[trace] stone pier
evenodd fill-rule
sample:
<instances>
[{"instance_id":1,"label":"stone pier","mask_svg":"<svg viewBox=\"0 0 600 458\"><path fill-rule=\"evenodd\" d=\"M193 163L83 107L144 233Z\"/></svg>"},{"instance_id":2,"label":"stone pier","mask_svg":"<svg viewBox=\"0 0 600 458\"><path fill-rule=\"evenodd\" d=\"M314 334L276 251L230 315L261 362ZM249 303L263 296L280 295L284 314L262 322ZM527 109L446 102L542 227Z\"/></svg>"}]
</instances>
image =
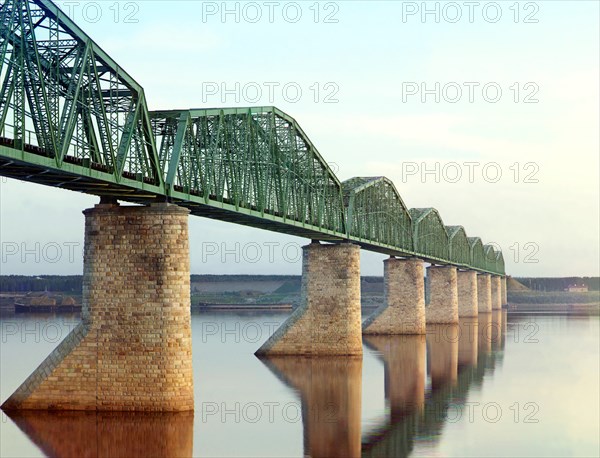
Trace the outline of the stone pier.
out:
<instances>
[{"instance_id":1,"label":"stone pier","mask_svg":"<svg viewBox=\"0 0 600 458\"><path fill-rule=\"evenodd\" d=\"M501 286L502 306L504 307L508 305L507 294L507 277L503 276L501 280Z\"/></svg>"},{"instance_id":2,"label":"stone pier","mask_svg":"<svg viewBox=\"0 0 600 458\"><path fill-rule=\"evenodd\" d=\"M120 206L116 204L101 204L85 211L85 232L82 321L56 348L2 406L4 410L20 409L126 411L180 411L193 410L193 385L190 310L190 279L188 233L188 210L170 204L154 204L150 206Z\"/></svg>"},{"instance_id":3,"label":"stone pier","mask_svg":"<svg viewBox=\"0 0 600 458\"><path fill-rule=\"evenodd\" d=\"M427 268L427 275L430 287L430 298L429 303L426 307L426 320L427 324L443 324L458 323L458 302L457 279L457 271L456 267L450 266L431 266Z\"/></svg>"},{"instance_id":4,"label":"stone pier","mask_svg":"<svg viewBox=\"0 0 600 458\"><path fill-rule=\"evenodd\" d=\"M422 260L416 258L406 259L389 258L384 261L384 303L371 315L365 321L362 326L363 334L378 334L382 335L405 334L426 334L425 324L424 273L424 265Z\"/></svg>"},{"instance_id":5,"label":"stone pier","mask_svg":"<svg viewBox=\"0 0 600 458\"><path fill-rule=\"evenodd\" d=\"M458 306L458 313L459 317L476 317L478 313L477 276L477 272L470 270L465 271L457 271Z\"/></svg>"},{"instance_id":6,"label":"stone pier","mask_svg":"<svg viewBox=\"0 0 600 458\"><path fill-rule=\"evenodd\" d=\"M477 278L478 290L478 313L490 313L492 310L491 282L490 274L478 274Z\"/></svg>"},{"instance_id":7,"label":"stone pier","mask_svg":"<svg viewBox=\"0 0 600 458\"><path fill-rule=\"evenodd\" d=\"M316 356L339 355L362 355L361 309L360 298L360 249L357 245L347 244L327 244L311 243L303 248L303 257L301 295L301 304L288 319L275 332L255 354L260 355L311 355Z\"/></svg>"},{"instance_id":8,"label":"stone pier","mask_svg":"<svg viewBox=\"0 0 600 458\"><path fill-rule=\"evenodd\" d=\"M496 275L491 275L491 296L492 310L500 310L502 307L502 298L501 281L501 277Z\"/></svg>"}]
</instances>

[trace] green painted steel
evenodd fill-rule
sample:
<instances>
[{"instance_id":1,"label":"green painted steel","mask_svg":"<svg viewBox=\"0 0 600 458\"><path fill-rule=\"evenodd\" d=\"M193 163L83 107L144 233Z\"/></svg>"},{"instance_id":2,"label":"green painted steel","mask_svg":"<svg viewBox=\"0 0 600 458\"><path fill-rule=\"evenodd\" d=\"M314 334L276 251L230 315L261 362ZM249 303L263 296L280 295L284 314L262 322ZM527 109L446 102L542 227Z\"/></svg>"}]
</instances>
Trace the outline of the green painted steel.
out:
<instances>
[{"instance_id":1,"label":"green painted steel","mask_svg":"<svg viewBox=\"0 0 600 458\"><path fill-rule=\"evenodd\" d=\"M439 261L452 263L449 254L449 238L442 220L436 209L432 208L411 208L410 213L412 219L413 237L413 242L416 252L423 253L428 257Z\"/></svg>"},{"instance_id":2,"label":"green painted steel","mask_svg":"<svg viewBox=\"0 0 600 458\"><path fill-rule=\"evenodd\" d=\"M497 265L499 260L498 255L499 251L497 251L493 245L487 244L484 247L485 260L486 270L493 272L500 272Z\"/></svg>"},{"instance_id":3,"label":"green painted steel","mask_svg":"<svg viewBox=\"0 0 600 458\"><path fill-rule=\"evenodd\" d=\"M399 247L409 253L414 252L412 237L411 217L407 208L391 180L384 177L356 177L342 182L343 189L344 205L346 212L346 227L348 234L365 241L373 241L393 247Z\"/></svg>"},{"instance_id":4,"label":"green painted steel","mask_svg":"<svg viewBox=\"0 0 600 458\"><path fill-rule=\"evenodd\" d=\"M471 266L476 269L483 271L487 271L487 267L486 258L482 241L479 237L468 237L469 242L471 251Z\"/></svg>"},{"instance_id":5,"label":"green painted steel","mask_svg":"<svg viewBox=\"0 0 600 458\"><path fill-rule=\"evenodd\" d=\"M151 133L148 113L143 89L62 12L50 1L7 0L0 6L0 56L2 60L0 107L0 136L13 140L7 146L54 159L59 170L64 162L89 166L112 175L111 181L119 183L122 178L131 178L161 187L162 175Z\"/></svg>"},{"instance_id":6,"label":"green painted steel","mask_svg":"<svg viewBox=\"0 0 600 458\"><path fill-rule=\"evenodd\" d=\"M505 273L505 263L502 251L500 250L496 250L496 259L495 272L503 274Z\"/></svg>"},{"instance_id":7,"label":"green painted steel","mask_svg":"<svg viewBox=\"0 0 600 458\"><path fill-rule=\"evenodd\" d=\"M189 208L192 214L334 243L348 241L370 250L395 256L416 256L433 263L450 264L504 275L504 261L500 252L487 250L493 261L487 261L480 239L469 239L468 259L466 255L464 229L446 229L436 209L408 209L391 181L384 177L354 178L341 183L308 137L293 118L274 107L175 110L148 112L144 89L50 0L0 0L0 175L138 204L167 201Z\"/></svg>"},{"instance_id":8,"label":"green painted steel","mask_svg":"<svg viewBox=\"0 0 600 458\"><path fill-rule=\"evenodd\" d=\"M292 118L273 107L237 109L171 111L151 113L153 130L161 165L167 172L165 181L166 191L169 196L193 195L202 198L205 205L215 201L233 206L237 210L251 210L261 215L274 215L284 221L291 220L315 229L344 233L341 184L314 146Z\"/></svg>"},{"instance_id":9,"label":"green painted steel","mask_svg":"<svg viewBox=\"0 0 600 458\"><path fill-rule=\"evenodd\" d=\"M467 235L464 228L461 226L446 226L446 228L449 240L449 258L454 264L467 267L471 264L471 250Z\"/></svg>"}]
</instances>

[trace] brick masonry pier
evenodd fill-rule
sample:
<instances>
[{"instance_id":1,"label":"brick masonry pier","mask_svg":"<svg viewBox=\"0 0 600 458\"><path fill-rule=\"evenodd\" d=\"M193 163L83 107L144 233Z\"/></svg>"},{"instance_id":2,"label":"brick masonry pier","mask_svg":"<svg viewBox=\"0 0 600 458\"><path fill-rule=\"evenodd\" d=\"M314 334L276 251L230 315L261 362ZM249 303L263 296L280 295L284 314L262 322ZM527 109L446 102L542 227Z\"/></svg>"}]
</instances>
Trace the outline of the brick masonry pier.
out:
<instances>
[{"instance_id":1,"label":"brick masonry pier","mask_svg":"<svg viewBox=\"0 0 600 458\"><path fill-rule=\"evenodd\" d=\"M384 261L384 303L363 322L363 334L425 334L424 269L423 261L417 258L405 259L389 258Z\"/></svg>"},{"instance_id":2,"label":"brick masonry pier","mask_svg":"<svg viewBox=\"0 0 600 458\"><path fill-rule=\"evenodd\" d=\"M458 308L459 317L476 317L478 314L477 278L477 272L470 270L465 271L457 271Z\"/></svg>"},{"instance_id":3,"label":"brick masonry pier","mask_svg":"<svg viewBox=\"0 0 600 458\"><path fill-rule=\"evenodd\" d=\"M491 275L491 288L492 306L492 310L498 310L502 308L502 298L501 277L496 275Z\"/></svg>"},{"instance_id":4,"label":"brick masonry pier","mask_svg":"<svg viewBox=\"0 0 600 458\"><path fill-rule=\"evenodd\" d=\"M477 274L478 298L478 309L479 313L490 313L492 310L491 280L490 274Z\"/></svg>"},{"instance_id":5,"label":"brick masonry pier","mask_svg":"<svg viewBox=\"0 0 600 458\"><path fill-rule=\"evenodd\" d=\"M193 411L193 387L190 309L190 280L188 230L188 210L170 204L154 204L150 206L119 206L115 204L101 204L85 211L85 236L82 321L42 363L2 406L4 410L17 409L147 411Z\"/></svg>"},{"instance_id":6,"label":"brick masonry pier","mask_svg":"<svg viewBox=\"0 0 600 458\"><path fill-rule=\"evenodd\" d=\"M360 302L360 249L357 245L347 244L326 244L312 243L303 247L303 256L301 294L301 304L288 319L275 332L255 354L259 355L362 355L361 309Z\"/></svg>"},{"instance_id":7,"label":"brick masonry pier","mask_svg":"<svg viewBox=\"0 0 600 458\"><path fill-rule=\"evenodd\" d=\"M427 268L427 273L430 289L430 298L429 303L426 307L426 318L427 324L441 324L458 323L458 302L457 279L457 271L456 267L450 266L431 266Z\"/></svg>"}]
</instances>

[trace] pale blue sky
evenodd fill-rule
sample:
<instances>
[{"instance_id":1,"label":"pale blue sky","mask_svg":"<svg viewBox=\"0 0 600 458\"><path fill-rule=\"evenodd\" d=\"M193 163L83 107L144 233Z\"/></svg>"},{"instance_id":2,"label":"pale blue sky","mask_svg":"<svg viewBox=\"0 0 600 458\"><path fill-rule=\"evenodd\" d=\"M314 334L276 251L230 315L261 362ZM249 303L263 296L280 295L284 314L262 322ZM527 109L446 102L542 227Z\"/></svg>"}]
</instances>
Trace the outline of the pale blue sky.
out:
<instances>
[{"instance_id":1,"label":"pale blue sky","mask_svg":"<svg viewBox=\"0 0 600 458\"><path fill-rule=\"evenodd\" d=\"M295 11L292 2L277 2L273 24L268 21L268 4L256 2L264 17L257 24L229 15L223 23L219 14L202 18L203 9L222 8L222 2L164 1L120 2L119 22L114 22L114 1L102 2L58 2L66 12L70 3L74 20L145 88L150 109L273 104L295 118L342 180L358 175L385 175L392 179L409 207L436 206L447 225L463 224L468 234L502 246L509 274L520 276L599 275L599 2L563 1L518 2L519 18L515 24L515 2L497 2L503 17L493 24L493 2L480 2L470 24L465 2L456 2L464 16L457 23L449 23L457 10L445 2L427 2L427 8L440 7L440 23L430 14L424 23L418 13L403 20L403 12L422 7L422 2L321 2L319 22L314 23L314 2L299 2L302 18L293 24L282 15L284 5L290 14ZM83 238L83 210L97 202L97 198L3 179L0 185L0 236L3 246L2 273L80 273ZM305 244L302 239L191 217L192 273L301 273L295 245L282 249L286 243ZM263 99L236 102L232 94L222 104L221 94L203 95L203 82L235 88L235 83L264 87ZM463 88L462 98L450 104L455 92L440 94L439 104L430 94L423 104L419 94L408 96L405 90L423 85L431 89L437 84ZM363 252L363 274L382 274L381 256ZM414 164L418 169L440 167L439 184L433 175L404 175ZM302 89L300 100L293 104L280 90L287 83ZM232 255L213 255L214 247L233 249L236 242L241 244L240 263ZM496 104L485 99L480 88L489 83L488 100L497 86L503 91ZM23 247L33 249L40 242L40 263L31 255L22 256ZM264 84L280 83L272 103ZM336 10L337 23L323 23L324 15ZM476 162L474 180L469 180L466 162ZM77 243L75 259L68 258L67 243ZM472 104L465 83L477 84ZM334 103L323 103L332 88L337 90ZM449 163L457 163L464 176L453 184L456 167ZM525 96L533 92L537 103L522 103ZM137 23L124 23L125 15L132 12ZM250 242L257 242L263 256L255 263L257 247ZM495 183L489 182L499 169L503 176ZM99 10L102 14L97 22L89 22ZM528 13L538 23L523 22ZM315 82L321 91L315 103ZM278 243L269 254L268 242ZM487 165L488 181L482 173L483 166ZM520 172L515 184L515 162ZM56 259L56 244L63 254Z\"/></svg>"}]
</instances>

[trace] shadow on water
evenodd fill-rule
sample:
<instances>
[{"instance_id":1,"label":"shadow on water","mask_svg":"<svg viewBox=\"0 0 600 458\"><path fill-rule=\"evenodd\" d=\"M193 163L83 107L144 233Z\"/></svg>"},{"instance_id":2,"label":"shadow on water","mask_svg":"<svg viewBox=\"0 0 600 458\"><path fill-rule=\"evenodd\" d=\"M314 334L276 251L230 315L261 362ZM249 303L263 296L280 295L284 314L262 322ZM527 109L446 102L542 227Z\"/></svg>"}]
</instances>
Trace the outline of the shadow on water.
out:
<instances>
[{"instance_id":1,"label":"shadow on water","mask_svg":"<svg viewBox=\"0 0 600 458\"><path fill-rule=\"evenodd\" d=\"M193 412L171 413L98 412L58 411L34 411L30 410L5 412L11 419L46 456L82 458L87 457L121 457L125 458L142 457L191 457L193 449L193 427L194 417Z\"/></svg>"},{"instance_id":2,"label":"shadow on water","mask_svg":"<svg viewBox=\"0 0 600 458\"><path fill-rule=\"evenodd\" d=\"M433 446L439 441L444 425L455 416L456 410L464 406L471 386L481 386L485 374L493 372L496 364L496 353L503 349L506 317L499 311L497 314L482 314L478 317L461 319L458 325L428 325L426 336L365 336L364 341L367 346L378 354L384 365L385 377L385 393L389 414L388 420L363 439L362 454L366 457L408 457L418 442ZM430 377L431 389L425 387L425 372Z\"/></svg>"},{"instance_id":3,"label":"shadow on water","mask_svg":"<svg viewBox=\"0 0 600 458\"><path fill-rule=\"evenodd\" d=\"M279 378L288 386L298 392L301 399L304 439L304 455L314 457L359 457L361 453L361 407L362 385L362 358L350 357L306 357L278 356L276 357L262 357L261 361Z\"/></svg>"}]
</instances>

